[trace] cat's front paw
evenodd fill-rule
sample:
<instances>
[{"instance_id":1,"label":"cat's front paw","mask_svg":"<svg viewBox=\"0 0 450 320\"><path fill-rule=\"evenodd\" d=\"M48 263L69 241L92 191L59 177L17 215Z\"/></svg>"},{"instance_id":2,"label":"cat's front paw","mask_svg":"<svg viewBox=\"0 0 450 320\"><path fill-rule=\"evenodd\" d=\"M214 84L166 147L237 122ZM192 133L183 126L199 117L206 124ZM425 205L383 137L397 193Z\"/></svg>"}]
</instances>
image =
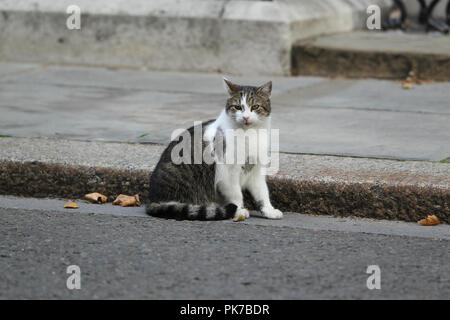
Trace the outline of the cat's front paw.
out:
<instances>
[{"instance_id":1,"label":"cat's front paw","mask_svg":"<svg viewBox=\"0 0 450 320\"><path fill-rule=\"evenodd\" d=\"M240 221L242 221L248 218L249 218L249 212L248 210L244 208L241 208L236 211L233 221L234 220L235 222Z\"/></svg>"},{"instance_id":2,"label":"cat's front paw","mask_svg":"<svg viewBox=\"0 0 450 320\"><path fill-rule=\"evenodd\" d=\"M274 208L264 208L261 210L263 217L270 219L280 219L283 217L283 213L279 210Z\"/></svg>"}]
</instances>

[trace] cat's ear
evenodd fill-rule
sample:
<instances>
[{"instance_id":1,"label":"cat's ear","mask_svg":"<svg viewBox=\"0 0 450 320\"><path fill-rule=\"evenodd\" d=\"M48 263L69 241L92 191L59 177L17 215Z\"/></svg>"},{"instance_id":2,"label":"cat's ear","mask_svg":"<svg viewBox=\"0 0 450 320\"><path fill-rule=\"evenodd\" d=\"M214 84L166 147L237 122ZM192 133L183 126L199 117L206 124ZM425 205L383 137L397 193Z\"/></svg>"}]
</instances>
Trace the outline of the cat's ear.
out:
<instances>
[{"instance_id":1,"label":"cat's ear","mask_svg":"<svg viewBox=\"0 0 450 320\"><path fill-rule=\"evenodd\" d=\"M272 81L270 81L257 88L257 93L262 95L268 98L270 97L272 89Z\"/></svg>"},{"instance_id":2,"label":"cat's ear","mask_svg":"<svg viewBox=\"0 0 450 320\"><path fill-rule=\"evenodd\" d=\"M224 81L225 87L230 95L232 95L239 91L240 90L240 86L236 84L234 84L230 81L224 77L223 79Z\"/></svg>"}]
</instances>

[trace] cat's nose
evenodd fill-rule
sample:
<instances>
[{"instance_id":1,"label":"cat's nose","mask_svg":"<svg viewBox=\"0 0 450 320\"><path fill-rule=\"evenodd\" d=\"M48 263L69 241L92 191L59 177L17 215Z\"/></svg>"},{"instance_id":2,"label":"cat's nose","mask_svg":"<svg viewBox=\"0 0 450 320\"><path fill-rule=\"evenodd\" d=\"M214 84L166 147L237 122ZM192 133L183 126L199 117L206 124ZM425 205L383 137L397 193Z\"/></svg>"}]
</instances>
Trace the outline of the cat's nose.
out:
<instances>
[{"instance_id":1,"label":"cat's nose","mask_svg":"<svg viewBox=\"0 0 450 320\"><path fill-rule=\"evenodd\" d=\"M244 121L247 122L249 118L250 117L243 117Z\"/></svg>"}]
</instances>

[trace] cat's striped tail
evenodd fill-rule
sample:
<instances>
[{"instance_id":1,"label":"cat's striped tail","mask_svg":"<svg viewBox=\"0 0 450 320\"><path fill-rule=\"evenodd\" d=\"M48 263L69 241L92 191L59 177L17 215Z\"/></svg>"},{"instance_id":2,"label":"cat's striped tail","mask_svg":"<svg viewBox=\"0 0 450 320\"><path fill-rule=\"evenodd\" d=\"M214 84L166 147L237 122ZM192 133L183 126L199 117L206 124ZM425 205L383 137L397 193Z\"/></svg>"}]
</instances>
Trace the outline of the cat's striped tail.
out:
<instances>
[{"instance_id":1,"label":"cat's striped tail","mask_svg":"<svg viewBox=\"0 0 450 320\"><path fill-rule=\"evenodd\" d=\"M170 202L150 203L146 205L146 211L148 215L163 218L181 220L223 220L233 218L237 210L237 206L231 203L225 206L220 206L215 204L209 205L194 205L172 201Z\"/></svg>"}]
</instances>

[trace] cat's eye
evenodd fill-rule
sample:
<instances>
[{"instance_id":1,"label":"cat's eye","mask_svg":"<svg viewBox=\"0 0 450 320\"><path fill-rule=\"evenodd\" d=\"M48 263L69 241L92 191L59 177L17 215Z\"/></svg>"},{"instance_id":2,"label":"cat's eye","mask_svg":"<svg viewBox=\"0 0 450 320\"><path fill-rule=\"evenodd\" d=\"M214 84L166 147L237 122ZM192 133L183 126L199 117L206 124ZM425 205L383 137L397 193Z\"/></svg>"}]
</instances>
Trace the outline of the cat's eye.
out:
<instances>
[{"instance_id":1,"label":"cat's eye","mask_svg":"<svg viewBox=\"0 0 450 320\"><path fill-rule=\"evenodd\" d=\"M261 105L253 105L251 109L253 111L255 111L261 108Z\"/></svg>"},{"instance_id":2,"label":"cat's eye","mask_svg":"<svg viewBox=\"0 0 450 320\"><path fill-rule=\"evenodd\" d=\"M233 105L232 107L231 105L231 109L235 111L237 111L241 110L241 106L237 105Z\"/></svg>"}]
</instances>

